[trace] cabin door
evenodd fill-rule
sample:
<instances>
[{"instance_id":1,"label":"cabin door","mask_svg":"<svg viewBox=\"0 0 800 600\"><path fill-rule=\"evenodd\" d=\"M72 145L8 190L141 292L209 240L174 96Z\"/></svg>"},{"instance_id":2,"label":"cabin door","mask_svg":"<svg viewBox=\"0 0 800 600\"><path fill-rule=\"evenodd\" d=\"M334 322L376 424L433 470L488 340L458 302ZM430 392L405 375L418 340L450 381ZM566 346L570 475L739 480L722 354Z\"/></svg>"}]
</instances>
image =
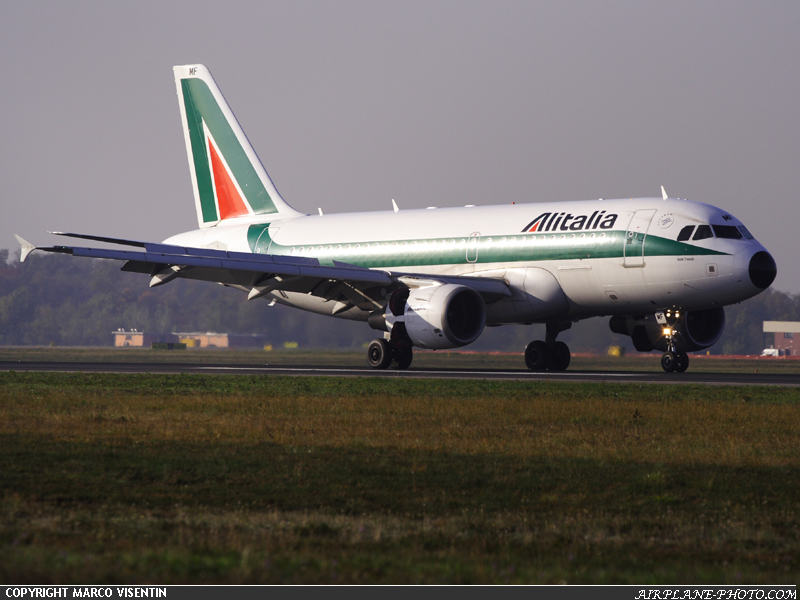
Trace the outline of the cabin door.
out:
<instances>
[{"instance_id":1,"label":"cabin door","mask_svg":"<svg viewBox=\"0 0 800 600\"><path fill-rule=\"evenodd\" d=\"M646 234L650 223L657 209L645 209L636 211L631 219L625 235L624 248L624 267L644 267L644 249Z\"/></svg>"}]
</instances>

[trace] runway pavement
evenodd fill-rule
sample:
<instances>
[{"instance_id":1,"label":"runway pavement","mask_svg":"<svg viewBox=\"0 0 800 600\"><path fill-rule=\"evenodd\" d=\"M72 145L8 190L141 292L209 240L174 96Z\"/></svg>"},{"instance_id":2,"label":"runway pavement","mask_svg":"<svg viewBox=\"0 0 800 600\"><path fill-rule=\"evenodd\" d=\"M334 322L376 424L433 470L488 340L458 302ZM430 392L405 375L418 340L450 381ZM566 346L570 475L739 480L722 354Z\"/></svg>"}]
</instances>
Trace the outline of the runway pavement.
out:
<instances>
[{"instance_id":1,"label":"runway pavement","mask_svg":"<svg viewBox=\"0 0 800 600\"><path fill-rule=\"evenodd\" d=\"M540 381L642 383L669 384L800 386L800 374L716 373L703 372L667 373L660 371L643 372L639 371L590 371L570 370L559 373L535 373L525 370L420 369L375 371L369 368L269 365L251 365L171 363L74 362L44 362L0 361L0 371L19 371L109 373L169 373L224 374L351 377L427 378L446 379L487 379Z\"/></svg>"}]
</instances>

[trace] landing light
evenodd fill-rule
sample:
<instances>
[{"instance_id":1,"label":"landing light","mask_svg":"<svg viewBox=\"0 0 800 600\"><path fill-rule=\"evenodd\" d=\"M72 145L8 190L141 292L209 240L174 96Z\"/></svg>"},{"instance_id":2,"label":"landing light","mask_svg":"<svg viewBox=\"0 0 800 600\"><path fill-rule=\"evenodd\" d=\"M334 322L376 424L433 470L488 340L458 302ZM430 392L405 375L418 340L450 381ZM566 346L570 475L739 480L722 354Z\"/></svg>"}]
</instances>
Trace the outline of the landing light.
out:
<instances>
[{"instance_id":1,"label":"landing light","mask_svg":"<svg viewBox=\"0 0 800 600\"><path fill-rule=\"evenodd\" d=\"M664 328L663 331L664 336L671 336L672 333L671 328L667 327L668 328Z\"/></svg>"}]
</instances>

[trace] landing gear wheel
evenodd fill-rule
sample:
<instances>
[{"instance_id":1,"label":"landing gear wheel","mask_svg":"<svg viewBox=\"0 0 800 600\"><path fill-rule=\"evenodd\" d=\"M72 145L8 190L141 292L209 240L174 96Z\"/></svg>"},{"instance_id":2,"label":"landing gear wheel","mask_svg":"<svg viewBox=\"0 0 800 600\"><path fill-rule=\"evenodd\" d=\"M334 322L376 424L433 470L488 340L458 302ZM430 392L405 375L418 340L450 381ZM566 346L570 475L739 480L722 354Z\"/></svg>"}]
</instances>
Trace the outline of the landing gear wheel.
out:
<instances>
[{"instance_id":1,"label":"landing gear wheel","mask_svg":"<svg viewBox=\"0 0 800 600\"><path fill-rule=\"evenodd\" d=\"M525 363L528 369L532 371L544 371L547 367L547 346L545 342L540 340L530 342L527 346L524 353Z\"/></svg>"},{"instance_id":2,"label":"landing gear wheel","mask_svg":"<svg viewBox=\"0 0 800 600\"><path fill-rule=\"evenodd\" d=\"M571 356L567 345L563 342L557 341L553 345L549 350L547 357L547 365L549 370L555 372L564 371L568 368L571 358Z\"/></svg>"},{"instance_id":3,"label":"landing gear wheel","mask_svg":"<svg viewBox=\"0 0 800 600\"><path fill-rule=\"evenodd\" d=\"M385 369L389 367L393 358L393 353L389 342L384 339L376 338L369 344L367 354L368 361L370 366L375 369Z\"/></svg>"},{"instance_id":4,"label":"landing gear wheel","mask_svg":"<svg viewBox=\"0 0 800 600\"><path fill-rule=\"evenodd\" d=\"M403 370L408 369L412 362L413 356L413 351L411 347L403 348L395 346L393 359L391 365L391 369Z\"/></svg>"},{"instance_id":5,"label":"landing gear wheel","mask_svg":"<svg viewBox=\"0 0 800 600\"><path fill-rule=\"evenodd\" d=\"M689 356L685 353L678 353L676 356L677 363L676 366L675 371L681 373L686 371L689 365Z\"/></svg>"},{"instance_id":6,"label":"landing gear wheel","mask_svg":"<svg viewBox=\"0 0 800 600\"><path fill-rule=\"evenodd\" d=\"M664 371L669 373L675 371L678 366L678 359L676 354L672 352L667 352L662 355L661 361L661 365ZM686 363L688 367L688 357Z\"/></svg>"}]
</instances>

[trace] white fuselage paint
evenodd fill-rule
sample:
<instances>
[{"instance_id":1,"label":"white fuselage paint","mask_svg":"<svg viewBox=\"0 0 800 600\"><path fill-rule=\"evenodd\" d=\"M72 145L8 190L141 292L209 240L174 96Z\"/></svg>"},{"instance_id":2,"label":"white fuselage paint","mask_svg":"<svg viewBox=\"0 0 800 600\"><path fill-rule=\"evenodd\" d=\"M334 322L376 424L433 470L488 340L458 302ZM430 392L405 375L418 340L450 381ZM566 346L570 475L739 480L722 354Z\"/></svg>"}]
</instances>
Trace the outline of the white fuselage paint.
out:
<instances>
[{"instance_id":1,"label":"white fuselage paint","mask_svg":"<svg viewBox=\"0 0 800 600\"><path fill-rule=\"evenodd\" d=\"M252 252L247 233L253 224L271 223L269 231L273 241L267 252L367 264L372 268L432 275L468 275L504 278L512 288L512 297L490 305L486 324L540 321L526 317L521 298L556 293L532 269L545 270L567 298L567 306L560 318L575 320L595 316L652 312L672 307L699 310L740 302L762 291L753 284L747 271L753 254L766 249L755 239L722 239L714 237L684 243L692 248L683 253L652 254L653 247L672 244L673 253L678 234L684 226L709 224L742 226L741 222L717 207L678 199L643 198L638 199L482 206L281 217L277 215L231 219L216 226L172 236L165 243L190 247L214 248L242 252ZM281 303L324 314L331 314L331 303L309 294L268 294ZM434 240L447 250L449 244L464 251L446 264L431 264L420 259L421 248L436 251ZM553 230L522 233L524 228L542 214L573 216L565 228L560 216ZM588 216L595 214L616 216L612 228L599 228L600 218ZM367 313L354 308L335 316L366 320ZM633 236L641 245L626 253L626 236ZM502 253L506 259L486 263L485 258ZM563 258L565 253L579 254L585 249L585 256Z\"/></svg>"}]
</instances>

